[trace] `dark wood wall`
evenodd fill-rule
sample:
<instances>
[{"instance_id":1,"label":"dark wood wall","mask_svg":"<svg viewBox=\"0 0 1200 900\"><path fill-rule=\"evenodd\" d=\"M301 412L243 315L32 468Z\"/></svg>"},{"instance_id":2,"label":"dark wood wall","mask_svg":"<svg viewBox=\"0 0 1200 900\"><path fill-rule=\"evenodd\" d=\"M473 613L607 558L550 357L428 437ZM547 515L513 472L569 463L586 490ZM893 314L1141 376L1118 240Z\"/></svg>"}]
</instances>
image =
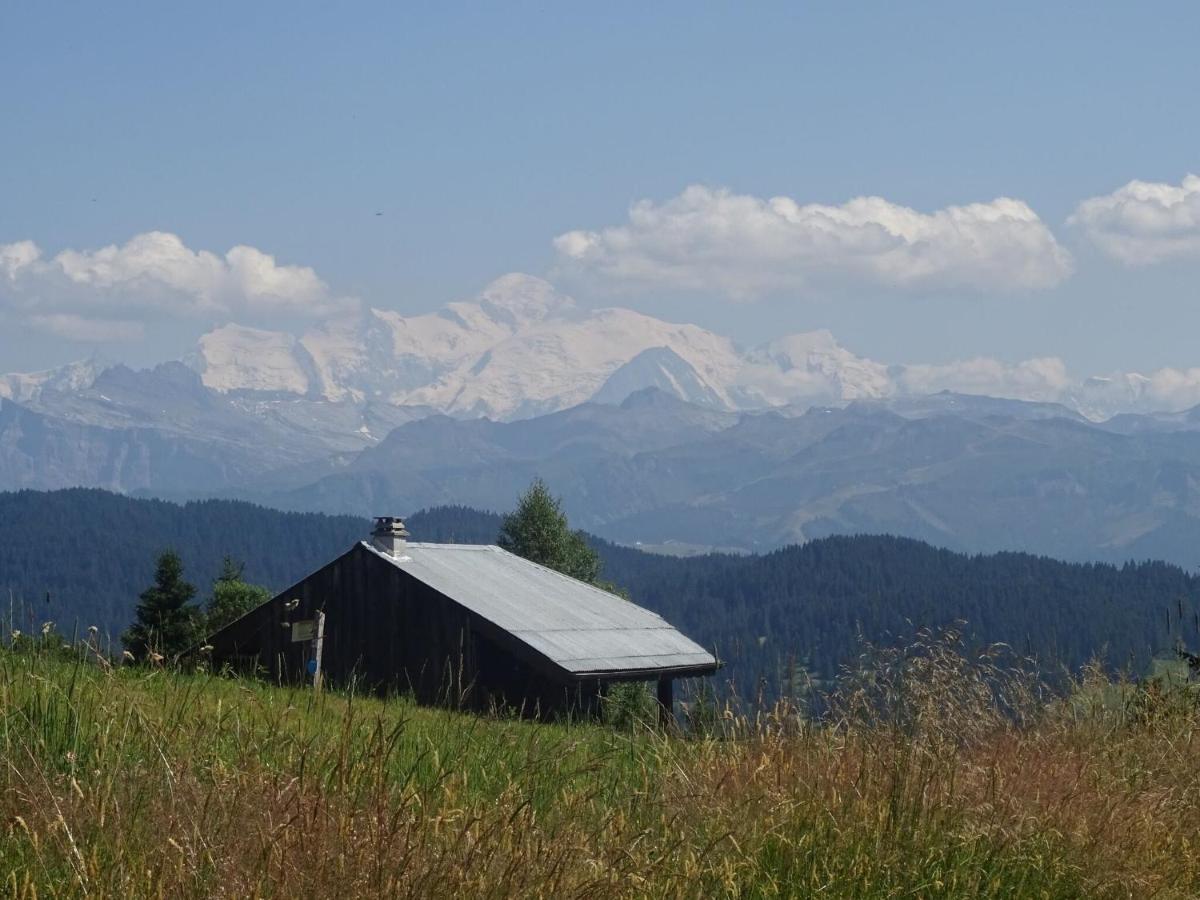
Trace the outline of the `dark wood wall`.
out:
<instances>
[{"instance_id":1,"label":"dark wood wall","mask_svg":"<svg viewBox=\"0 0 1200 900\"><path fill-rule=\"evenodd\" d=\"M290 622L313 619L318 608L326 613L322 670L327 684L384 693L409 691L421 702L476 708L503 707L519 710L528 715L554 715L567 711L596 713L604 687L597 681L575 682L548 666L537 664L537 657L525 645L361 546L356 547L212 637L214 665L247 673L255 670L280 683L303 683L312 645L291 640ZM285 604L298 597L298 608L287 612Z\"/></svg>"}]
</instances>

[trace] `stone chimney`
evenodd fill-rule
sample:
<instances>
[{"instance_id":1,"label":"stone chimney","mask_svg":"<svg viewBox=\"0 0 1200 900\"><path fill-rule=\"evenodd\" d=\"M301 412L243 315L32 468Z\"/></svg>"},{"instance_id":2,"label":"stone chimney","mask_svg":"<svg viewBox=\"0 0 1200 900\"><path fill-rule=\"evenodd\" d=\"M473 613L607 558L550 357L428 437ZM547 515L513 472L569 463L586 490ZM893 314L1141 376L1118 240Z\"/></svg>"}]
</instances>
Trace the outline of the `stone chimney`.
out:
<instances>
[{"instance_id":1,"label":"stone chimney","mask_svg":"<svg viewBox=\"0 0 1200 900\"><path fill-rule=\"evenodd\" d=\"M380 516L375 518L375 525L371 535L371 542L373 547L394 557L399 557L403 555L406 547L409 534L402 519L398 517L388 516Z\"/></svg>"}]
</instances>

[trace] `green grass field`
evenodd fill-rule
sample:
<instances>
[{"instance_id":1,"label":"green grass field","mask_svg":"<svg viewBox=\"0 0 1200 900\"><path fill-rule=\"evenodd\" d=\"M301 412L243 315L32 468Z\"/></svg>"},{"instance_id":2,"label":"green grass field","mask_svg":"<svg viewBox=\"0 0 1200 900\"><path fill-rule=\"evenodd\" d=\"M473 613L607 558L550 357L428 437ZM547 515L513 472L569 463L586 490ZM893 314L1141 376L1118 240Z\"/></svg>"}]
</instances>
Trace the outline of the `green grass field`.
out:
<instances>
[{"instance_id":1,"label":"green grass field","mask_svg":"<svg viewBox=\"0 0 1200 900\"><path fill-rule=\"evenodd\" d=\"M1151 691L1092 680L1076 687L1069 702L1045 695L1033 681L997 670L988 659L964 659L951 639L882 657L841 688L829 720L814 724L783 707L748 720L723 711L709 737L587 724L552 725L420 708L408 702L284 688L205 675L104 667L51 654L0 652L0 885L14 897L811 897L1188 897L1200 894L1200 714L1188 690Z\"/></svg>"}]
</instances>

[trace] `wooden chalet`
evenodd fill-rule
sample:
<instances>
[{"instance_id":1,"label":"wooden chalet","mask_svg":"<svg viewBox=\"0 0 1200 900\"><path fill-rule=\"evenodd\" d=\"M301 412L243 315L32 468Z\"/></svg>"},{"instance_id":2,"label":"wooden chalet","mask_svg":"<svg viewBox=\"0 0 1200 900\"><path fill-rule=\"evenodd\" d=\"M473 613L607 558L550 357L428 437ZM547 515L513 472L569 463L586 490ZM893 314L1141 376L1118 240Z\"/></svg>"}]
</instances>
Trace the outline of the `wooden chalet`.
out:
<instances>
[{"instance_id":1,"label":"wooden chalet","mask_svg":"<svg viewBox=\"0 0 1200 900\"><path fill-rule=\"evenodd\" d=\"M313 680L358 685L379 692L409 691L420 701L484 708L496 706L518 709L529 715L594 714L609 684L622 681L655 681L664 713L673 708L672 679L712 674L719 666L714 656L673 628L660 616L624 599L492 546L409 542L401 519L380 517L370 538L208 638L215 667L264 673L274 680L296 683Z\"/></svg>"}]
</instances>

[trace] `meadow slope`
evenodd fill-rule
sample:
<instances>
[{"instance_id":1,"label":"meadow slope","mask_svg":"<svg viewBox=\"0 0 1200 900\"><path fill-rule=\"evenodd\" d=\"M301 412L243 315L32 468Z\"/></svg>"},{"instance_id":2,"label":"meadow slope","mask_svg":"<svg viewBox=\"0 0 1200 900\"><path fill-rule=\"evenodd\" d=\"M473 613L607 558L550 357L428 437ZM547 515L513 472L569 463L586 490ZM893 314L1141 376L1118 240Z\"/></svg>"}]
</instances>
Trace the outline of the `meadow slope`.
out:
<instances>
[{"instance_id":1,"label":"meadow slope","mask_svg":"<svg viewBox=\"0 0 1200 900\"><path fill-rule=\"evenodd\" d=\"M192 673L105 667L86 647L0 655L0 865L5 893L17 897L326 897L330 896L487 897L1080 897L1185 897L1200 891L1200 863L1192 846L1200 827L1200 713L1189 690L1083 681L1066 701L989 656L967 658L952 635L918 642L904 651L867 654L853 677L839 685L829 718L815 723L782 705L751 720L695 705L677 733L576 723L549 724L415 707L410 701L308 691Z\"/></svg>"}]
</instances>

